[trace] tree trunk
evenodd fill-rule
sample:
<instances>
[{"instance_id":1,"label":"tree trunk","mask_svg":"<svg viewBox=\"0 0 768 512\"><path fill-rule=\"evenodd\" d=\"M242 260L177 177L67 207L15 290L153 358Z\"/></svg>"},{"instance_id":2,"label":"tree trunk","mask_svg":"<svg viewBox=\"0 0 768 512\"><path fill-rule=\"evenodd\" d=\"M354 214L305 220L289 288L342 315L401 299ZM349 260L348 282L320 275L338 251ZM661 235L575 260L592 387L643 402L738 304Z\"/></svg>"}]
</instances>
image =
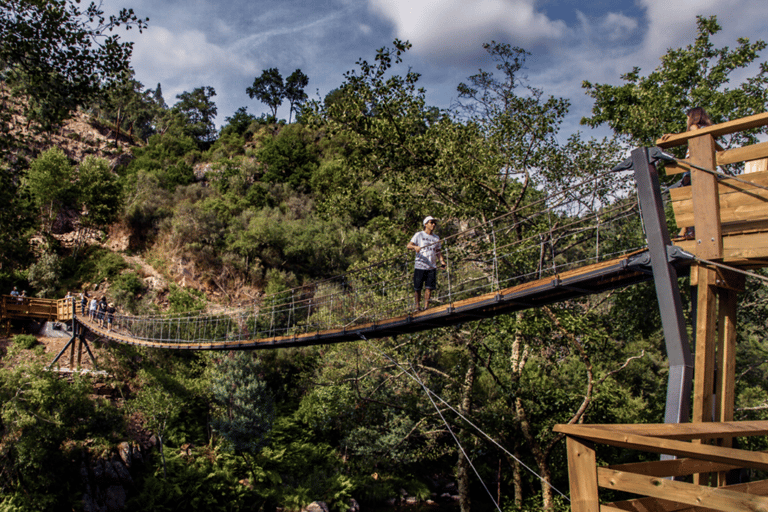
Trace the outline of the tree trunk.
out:
<instances>
[{"instance_id":1,"label":"tree trunk","mask_svg":"<svg viewBox=\"0 0 768 512\"><path fill-rule=\"evenodd\" d=\"M461 512L470 512L471 508L470 489L470 467L468 459L460 451L457 466L457 475L459 494L459 500ZM469 365L465 376L465 380L462 392L461 413L468 418L471 414L472 404L472 389L474 384L476 373L476 367L475 354L470 350L470 356L468 361Z\"/></svg>"}]
</instances>

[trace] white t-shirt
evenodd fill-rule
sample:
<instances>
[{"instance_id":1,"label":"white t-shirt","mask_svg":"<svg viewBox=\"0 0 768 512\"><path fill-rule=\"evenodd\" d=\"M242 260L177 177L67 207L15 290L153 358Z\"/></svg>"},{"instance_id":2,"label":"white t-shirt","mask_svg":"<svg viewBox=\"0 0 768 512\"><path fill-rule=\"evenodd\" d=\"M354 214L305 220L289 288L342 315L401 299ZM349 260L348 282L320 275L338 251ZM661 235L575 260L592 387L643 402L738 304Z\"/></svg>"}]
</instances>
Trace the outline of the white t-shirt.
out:
<instances>
[{"instance_id":1,"label":"white t-shirt","mask_svg":"<svg viewBox=\"0 0 768 512\"><path fill-rule=\"evenodd\" d=\"M439 237L435 235L430 235L423 231L418 232L412 237L411 242L422 248L416 255L415 264L415 268L425 270L436 268L437 258L437 254L440 249Z\"/></svg>"}]
</instances>

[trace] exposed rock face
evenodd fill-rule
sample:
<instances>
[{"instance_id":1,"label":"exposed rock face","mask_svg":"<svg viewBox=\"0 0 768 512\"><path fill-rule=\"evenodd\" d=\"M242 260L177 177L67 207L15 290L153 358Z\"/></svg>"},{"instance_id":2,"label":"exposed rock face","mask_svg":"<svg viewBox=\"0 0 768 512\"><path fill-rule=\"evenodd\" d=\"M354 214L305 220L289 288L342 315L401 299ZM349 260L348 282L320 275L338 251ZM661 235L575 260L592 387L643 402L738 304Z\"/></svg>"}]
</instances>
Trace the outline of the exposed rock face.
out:
<instances>
[{"instance_id":1,"label":"exposed rock face","mask_svg":"<svg viewBox=\"0 0 768 512\"><path fill-rule=\"evenodd\" d=\"M329 512L329 509L326 503L321 501L316 501L311 503L306 507L302 509L302 512Z\"/></svg>"},{"instance_id":2,"label":"exposed rock face","mask_svg":"<svg viewBox=\"0 0 768 512\"><path fill-rule=\"evenodd\" d=\"M84 512L117 512L125 510L128 496L128 489L132 489L134 484L130 469L142 464L143 458L139 445L124 442L117 446L117 451L109 458L102 457L91 460L83 460L80 471L83 491L82 503Z\"/></svg>"}]
</instances>

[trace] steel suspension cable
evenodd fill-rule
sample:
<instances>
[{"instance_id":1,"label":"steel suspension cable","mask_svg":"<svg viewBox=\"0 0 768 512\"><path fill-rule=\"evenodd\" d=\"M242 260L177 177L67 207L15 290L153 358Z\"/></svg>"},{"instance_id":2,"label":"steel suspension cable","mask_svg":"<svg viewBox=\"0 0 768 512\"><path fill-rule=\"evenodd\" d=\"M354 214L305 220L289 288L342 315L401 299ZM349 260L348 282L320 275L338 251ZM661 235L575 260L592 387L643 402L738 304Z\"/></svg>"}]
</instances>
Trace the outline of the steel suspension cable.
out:
<instances>
[{"instance_id":1,"label":"steel suspension cable","mask_svg":"<svg viewBox=\"0 0 768 512\"><path fill-rule=\"evenodd\" d=\"M428 387L424 386L425 391L443 404L471 426L486 439L505 453L537 478L556 492L569 502L571 501L567 496L517 457L510 452L483 430ZM384 352L380 350L361 333L358 335L372 348L383 357L391 362L395 365L407 376L418 383L418 380L405 369L401 364Z\"/></svg>"}]
</instances>

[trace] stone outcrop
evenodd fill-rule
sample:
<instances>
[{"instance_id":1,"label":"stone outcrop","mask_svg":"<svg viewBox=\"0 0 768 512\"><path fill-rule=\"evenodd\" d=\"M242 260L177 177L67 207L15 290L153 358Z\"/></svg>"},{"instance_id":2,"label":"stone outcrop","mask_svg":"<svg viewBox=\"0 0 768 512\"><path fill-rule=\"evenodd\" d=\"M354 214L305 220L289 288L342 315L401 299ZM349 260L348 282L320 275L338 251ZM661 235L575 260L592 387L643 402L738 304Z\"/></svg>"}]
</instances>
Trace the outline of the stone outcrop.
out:
<instances>
[{"instance_id":1,"label":"stone outcrop","mask_svg":"<svg viewBox=\"0 0 768 512\"><path fill-rule=\"evenodd\" d=\"M141 447L134 443L122 442L112 454L91 459L87 456L83 459L80 470L80 474L83 492L82 501L84 512L119 512L125 510L129 492L134 489L134 481L130 471L143 464L144 458Z\"/></svg>"}]
</instances>

